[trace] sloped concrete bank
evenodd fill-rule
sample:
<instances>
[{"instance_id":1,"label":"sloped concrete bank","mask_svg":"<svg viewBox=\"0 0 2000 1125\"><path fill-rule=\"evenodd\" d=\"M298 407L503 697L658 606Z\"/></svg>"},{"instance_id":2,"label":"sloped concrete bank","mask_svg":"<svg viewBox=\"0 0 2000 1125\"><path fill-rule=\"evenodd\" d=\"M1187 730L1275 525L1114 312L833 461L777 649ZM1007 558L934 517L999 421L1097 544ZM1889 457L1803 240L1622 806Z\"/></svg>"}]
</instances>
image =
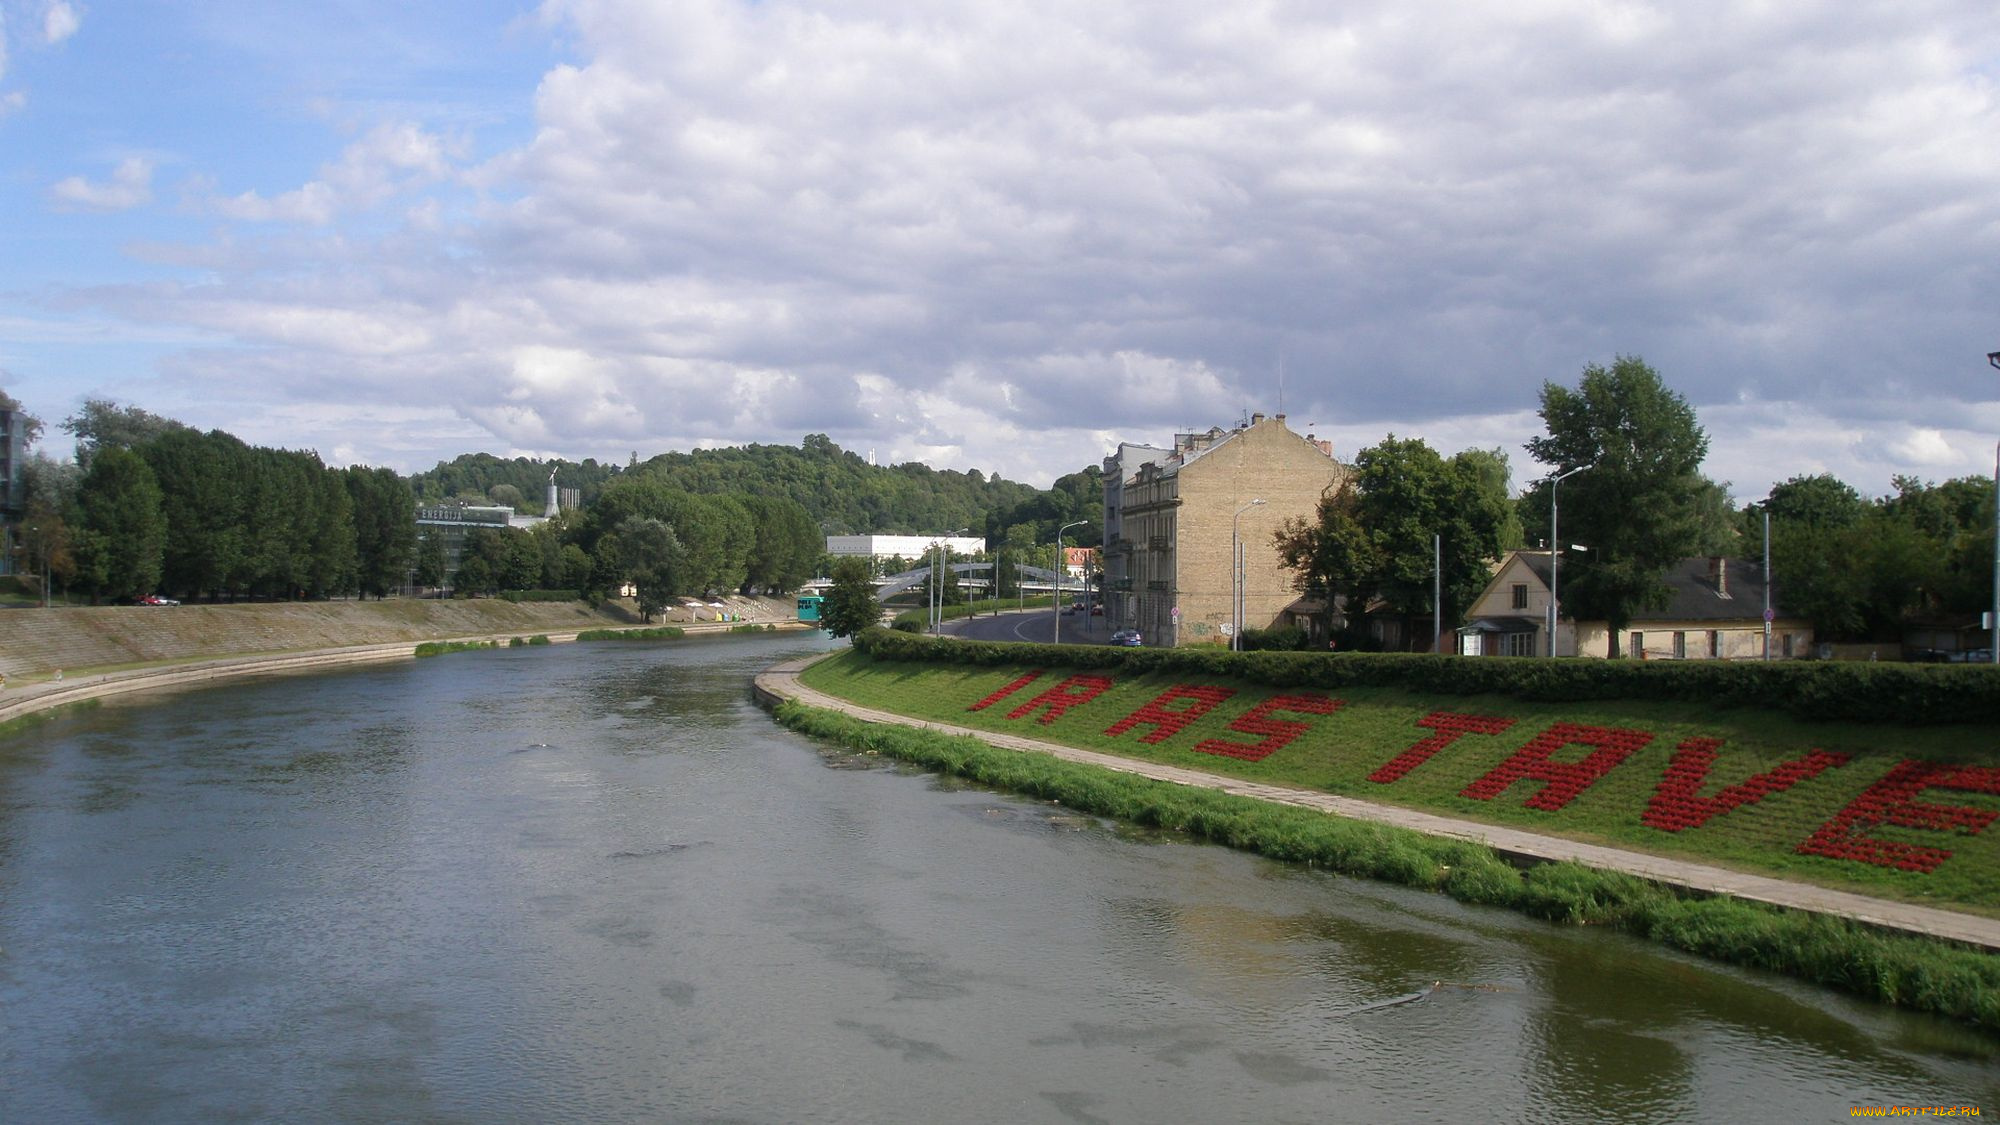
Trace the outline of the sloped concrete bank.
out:
<instances>
[{"instance_id":1,"label":"sloped concrete bank","mask_svg":"<svg viewBox=\"0 0 2000 1125\"><path fill-rule=\"evenodd\" d=\"M583 630L653 628L616 603L594 610L577 603L435 602L393 599L389 601L225 606L76 608L0 611L0 670L8 684L0 693L0 723L93 699L198 684L232 677L303 672L413 658L416 644L434 641L506 642L513 637L546 636L554 643L572 642ZM738 597L717 611L741 620L697 622L687 610L671 616L670 623L693 634L725 632L744 624L799 628L789 601Z\"/></svg>"},{"instance_id":2,"label":"sloped concrete bank","mask_svg":"<svg viewBox=\"0 0 2000 1125\"><path fill-rule=\"evenodd\" d=\"M1332 815L1478 843L1508 857L1535 862L1571 861L1596 869L1618 872L1708 895L1732 897L1800 911L1842 918L1884 930L1949 940L1991 952L2000 952L2000 920L1870 897L1709 866L1431 814L1324 793L1258 783L1148 761L1120 757L1022 737L903 716L854 704L801 684L799 674L821 656L778 664L756 677L753 692L759 703L768 709L785 700L843 713L871 723L893 723L953 735L973 737L998 748L1049 754L1057 758L1148 778L1322 811Z\"/></svg>"}]
</instances>

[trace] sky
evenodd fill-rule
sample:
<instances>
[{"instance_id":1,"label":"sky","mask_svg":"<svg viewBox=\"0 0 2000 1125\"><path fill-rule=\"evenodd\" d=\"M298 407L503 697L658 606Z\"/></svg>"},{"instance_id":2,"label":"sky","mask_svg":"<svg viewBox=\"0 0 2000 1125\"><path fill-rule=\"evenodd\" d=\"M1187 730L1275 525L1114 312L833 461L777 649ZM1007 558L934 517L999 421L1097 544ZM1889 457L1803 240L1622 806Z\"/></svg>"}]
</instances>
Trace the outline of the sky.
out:
<instances>
[{"instance_id":1,"label":"sky","mask_svg":"<svg viewBox=\"0 0 2000 1125\"><path fill-rule=\"evenodd\" d=\"M1046 484L1115 448L1279 411L1347 457L1389 434L1509 453L1517 487L1546 471L1525 454L1544 383L1574 385L1586 365L1639 355L1694 407L1711 440L1705 472L1751 501L1785 478L1828 471L1874 497L1899 473L1931 480L1991 472L2000 419L2000 175L2000 29L1989 0L1583 1L1002 3L560 0L545 3L0 0L0 387L50 423L105 397L263 444L412 473L462 453L607 460L824 433L852 451Z\"/></svg>"}]
</instances>

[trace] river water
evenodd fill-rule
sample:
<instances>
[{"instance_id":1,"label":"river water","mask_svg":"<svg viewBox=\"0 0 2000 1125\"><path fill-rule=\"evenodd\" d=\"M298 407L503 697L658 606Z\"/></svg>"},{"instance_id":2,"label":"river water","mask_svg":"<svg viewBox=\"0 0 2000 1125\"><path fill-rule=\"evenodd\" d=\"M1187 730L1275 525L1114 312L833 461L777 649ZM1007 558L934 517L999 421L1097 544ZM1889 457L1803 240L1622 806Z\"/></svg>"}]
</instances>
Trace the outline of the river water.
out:
<instances>
[{"instance_id":1,"label":"river water","mask_svg":"<svg viewBox=\"0 0 2000 1125\"><path fill-rule=\"evenodd\" d=\"M1600 1121L1833 1120L1864 1104L1969 1104L2000 1113L2000 1047L1991 1039L1751 971L1717 967L1631 941L1147 835L1086 816L835 753L776 727L747 698L753 671L824 643L791 635L634 646L591 645L501 650L153 697L58 721L0 742L0 1121L465 1121Z\"/></svg>"}]
</instances>

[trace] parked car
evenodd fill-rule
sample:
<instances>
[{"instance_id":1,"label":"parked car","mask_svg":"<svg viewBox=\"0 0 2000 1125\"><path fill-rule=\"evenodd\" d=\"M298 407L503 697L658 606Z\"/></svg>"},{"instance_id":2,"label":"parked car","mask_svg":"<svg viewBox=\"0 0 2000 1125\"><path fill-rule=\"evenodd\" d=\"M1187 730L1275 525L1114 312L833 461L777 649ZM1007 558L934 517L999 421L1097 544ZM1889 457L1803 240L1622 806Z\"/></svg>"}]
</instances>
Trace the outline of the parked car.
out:
<instances>
[{"instance_id":1,"label":"parked car","mask_svg":"<svg viewBox=\"0 0 2000 1125\"><path fill-rule=\"evenodd\" d=\"M1090 609L1090 616L1097 617L1104 616L1104 607L1100 604L1093 604Z\"/></svg>"},{"instance_id":2,"label":"parked car","mask_svg":"<svg viewBox=\"0 0 2000 1125\"><path fill-rule=\"evenodd\" d=\"M146 595L138 598L138 604L150 606L177 606L181 604L178 600L157 595Z\"/></svg>"},{"instance_id":3,"label":"parked car","mask_svg":"<svg viewBox=\"0 0 2000 1125\"><path fill-rule=\"evenodd\" d=\"M1142 636L1139 630L1133 629L1123 629L1112 633L1111 638L1111 643L1118 646L1127 647L1142 647Z\"/></svg>"},{"instance_id":4,"label":"parked car","mask_svg":"<svg viewBox=\"0 0 2000 1125\"><path fill-rule=\"evenodd\" d=\"M1981 648L1950 653L1948 658L1950 662L1959 663L1982 664L1991 664L1993 660L1993 654L1991 648Z\"/></svg>"}]
</instances>

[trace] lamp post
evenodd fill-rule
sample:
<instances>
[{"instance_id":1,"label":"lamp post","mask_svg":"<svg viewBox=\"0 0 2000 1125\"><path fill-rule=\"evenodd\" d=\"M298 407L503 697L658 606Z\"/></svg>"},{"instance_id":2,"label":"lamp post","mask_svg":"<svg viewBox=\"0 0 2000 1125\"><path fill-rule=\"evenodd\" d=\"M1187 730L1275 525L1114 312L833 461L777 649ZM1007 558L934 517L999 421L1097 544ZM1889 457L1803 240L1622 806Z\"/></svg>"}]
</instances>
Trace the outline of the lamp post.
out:
<instances>
[{"instance_id":1,"label":"lamp post","mask_svg":"<svg viewBox=\"0 0 2000 1125\"><path fill-rule=\"evenodd\" d=\"M970 528L960 528L933 541L933 564L930 577L931 633L941 632L943 603L943 568L947 563L948 552L947 539L966 533Z\"/></svg>"},{"instance_id":2,"label":"lamp post","mask_svg":"<svg viewBox=\"0 0 2000 1125\"><path fill-rule=\"evenodd\" d=\"M1989 650L1994 664L2000 665L2000 445L1996 445L1995 496L1996 527L1995 532L1995 556L1993 586L1993 613L1990 622ZM1990 352L1987 356L1990 366L2000 370L2000 352Z\"/></svg>"},{"instance_id":3,"label":"lamp post","mask_svg":"<svg viewBox=\"0 0 2000 1125\"><path fill-rule=\"evenodd\" d=\"M35 537L35 543L40 556L39 565L42 586L41 607L48 608L50 604L50 587L48 569L48 550L46 540L40 532L38 526L32 526L28 529Z\"/></svg>"},{"instance_id":4,"label":"lamp post","mask_svg":"<svg viewBox=\"0 0 2000 1125\"><path fill-rule=\"evenodd\" d=\"M1240 532L1240 516L1252 508L1266 504L1263 498L1255 498L1240 508L1232 515L1232 628L1231 645L1232 651L1240 651L1244 609L1244 563Z\"/></svg>"},{"instance_id":5,"label":"lamp post","mask_svg":"<svg viewBox=\"0 0 2000 1125\"><path fill-rule=\"evenodd\" d=\"M1585 465L1551 476L1551 525L1549 542L1551 551L1550 602L1548 617L1549 656L1553 659L1557 654L1556 632L1559 618L1559 568L1560 546L1557 497L1560 482L1589 467Z\"/></svg>"},{"instance_id":6,"label":"lamp post","mask_svg":"<svg viewBox=\"0 0 2000 1125\"><path fill-rule=\"evenodd\" d=\"M1064 533L1071 528L1087 525L1088 520L1078 520L1059 526L1055 547L1056 553L1054 575L1055 598L1054 613L1054 643L1060 644L1060 618L1062 614L1061 591L1061 579L1063 571L1063 552L1062 543Z\"/></svg>"}]
</instances>

